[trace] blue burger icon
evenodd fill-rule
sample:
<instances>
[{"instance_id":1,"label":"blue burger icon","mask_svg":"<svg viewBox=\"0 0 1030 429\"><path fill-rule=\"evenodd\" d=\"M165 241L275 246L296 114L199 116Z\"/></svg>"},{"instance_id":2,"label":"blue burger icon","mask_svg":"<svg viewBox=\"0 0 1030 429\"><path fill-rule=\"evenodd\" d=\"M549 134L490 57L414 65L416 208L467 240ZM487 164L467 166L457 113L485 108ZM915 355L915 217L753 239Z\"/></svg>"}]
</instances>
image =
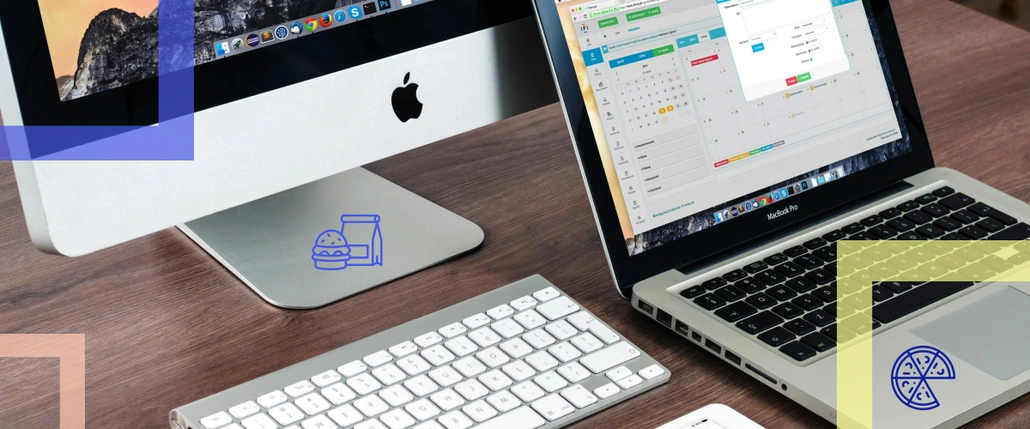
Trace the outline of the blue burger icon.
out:
<instances>
[{"instance_id":1,"label":"blue burger icon","mask_svg":"<svg viewBox=\"0 0 1030 429\"><path fill-rule=\"evenodd\" d=\"M312 249L312 259L316 268L322 270L342 270L346 268L350 258L350 248L346 239L341 232L334 230L328 230L321 233L317 238L314 246Z\"/></svg>"}]
</instances>

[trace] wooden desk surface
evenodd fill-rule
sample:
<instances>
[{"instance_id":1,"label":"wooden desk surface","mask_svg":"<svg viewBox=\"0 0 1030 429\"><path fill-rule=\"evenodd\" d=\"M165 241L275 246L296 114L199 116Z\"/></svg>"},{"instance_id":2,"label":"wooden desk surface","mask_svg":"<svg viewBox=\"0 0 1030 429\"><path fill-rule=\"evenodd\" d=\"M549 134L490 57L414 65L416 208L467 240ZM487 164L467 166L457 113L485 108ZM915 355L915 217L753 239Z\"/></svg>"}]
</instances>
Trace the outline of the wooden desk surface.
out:
<instances>
[{"instance_id":1,"label":"wooden desk surface","mask_svg":"<svg viewBox=\"0 0 1030 429\"><path fill-rule=\"evenodd\" d=\"M555 105L371 165L371 170L480 224L486 232L485 245L477 252L315 311L285 311L269 306L177 230L167 230L78 260L48 256L34 250L26 233L14 178L8 164L0 172L0 333L84 333L87 337L87 427L92 428L165 429L168 410L533 274L543 274L674 371L672 382L582 423L577 428L651 428L707 404L717 402L728 404L769 428L831 427L827 422L635 312L614 292L560 109ZM938 165L954 167L1027 202L1030 196L1030 34L943 0L900 0L894 6ZM57 360L0 359L0 428L57 428ZM1027 395L976 421L971 427L1030 427L1030 399Z\"/></svg>"}]
</instances>

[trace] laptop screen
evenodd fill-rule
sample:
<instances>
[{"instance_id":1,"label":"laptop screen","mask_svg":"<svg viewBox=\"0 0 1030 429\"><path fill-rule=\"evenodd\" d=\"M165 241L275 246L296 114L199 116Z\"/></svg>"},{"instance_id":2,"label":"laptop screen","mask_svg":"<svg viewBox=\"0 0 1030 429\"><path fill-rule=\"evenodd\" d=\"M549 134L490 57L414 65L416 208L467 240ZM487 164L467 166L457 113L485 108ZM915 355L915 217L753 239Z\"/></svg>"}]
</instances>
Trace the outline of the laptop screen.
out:
<instances>
[{"instance_id":1,"label":"laptop screen","mask_svg":"<svg viewBox=\"0 0 1030 429\"><path fill-rule=\"evenodd\" d=\"M912 151L873 18L869 17L861 0L557 0L557 5L629 254L636 255L707 228L734 220L771 204L778 209L764 212L772 219L797 209L788 202L792 197Z\"/></svg>"}]
</instances>

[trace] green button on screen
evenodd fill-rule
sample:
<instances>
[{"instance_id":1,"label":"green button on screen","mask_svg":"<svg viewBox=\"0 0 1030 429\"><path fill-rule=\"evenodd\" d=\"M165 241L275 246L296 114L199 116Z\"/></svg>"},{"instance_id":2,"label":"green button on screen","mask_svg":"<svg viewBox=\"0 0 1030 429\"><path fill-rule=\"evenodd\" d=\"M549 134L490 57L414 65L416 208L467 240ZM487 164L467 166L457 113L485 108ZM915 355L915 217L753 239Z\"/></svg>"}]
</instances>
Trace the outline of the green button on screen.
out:
<instances>
[{"instance_id":1,"label":"green button on screen","mask_svg":"<svg viewBox=\"0 0 1030 429\"><path fill-rule=\"evenodd\" d=\"M598 23L599 28L604 28L616 25L620 24L619 23L617 17L610 17L612 18L603 19L599 20Z\"/></svg>"},{"instance_id":2,"label":"green button on screen","mask_svg":"<svg viewBox=\"0 0 1030 429\"><path fill-rule=\"evenodd\" d=\"M663 47L657 48L652 50L653 56L655 57L671 53L675 52L674 51L674 46L672 45L668 45Z\"/></svg>"},{"instance_id":3,"label":"green button on screen","mask_svg":"<svg viewBox=\"0 0 1030 429\"><path fill-rule=\"evenodd\" d=\"M811 80L811 76L810 72L807 72L797 76L798 83L810 80Z\"/></svg>"},{"instance_id":4,"label":"green button on screen","mask_svg":"<svg viewBox=\"0 0 1030 429\"><path fill-rule=\"evenodd\" d=\"M661 11L660 7L654 7L630 13L626 15L627 21L633 21L650 17L660 15Z\"/></svg>"}]
</instances>

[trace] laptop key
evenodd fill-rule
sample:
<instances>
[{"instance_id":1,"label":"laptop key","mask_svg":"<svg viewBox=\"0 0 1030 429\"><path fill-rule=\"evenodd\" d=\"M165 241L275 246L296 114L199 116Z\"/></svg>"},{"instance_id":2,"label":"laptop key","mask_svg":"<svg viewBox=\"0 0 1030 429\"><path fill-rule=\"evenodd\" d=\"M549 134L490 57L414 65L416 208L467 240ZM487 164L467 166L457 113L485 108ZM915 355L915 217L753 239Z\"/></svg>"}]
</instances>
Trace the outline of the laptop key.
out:
<instances>
[{"instance_id":1,"label":"laptop key","mask_svg":"<svg viewBox=\"0 0 1030 429\"><path fill-rule=\"evenodd\" d=\"M733 284L734 286L748 294L753 294L761 291L765 289L767 286L758 281L750 278L746 278Z\"/></svg>"},{"instance_id":2,"label":"laptop key","mask_svg":"<svg viewBox=\"0 0 1030 429\"><path fill-rule=\"evenodd\" d=\"M757 313L758 310L744 302L737 302L721 308L715 311L715 314L726 321L733 323Z\"/></svg>"},{"instance_id":3,"label":"laptop key","mask_svg":"<svg viewBox=\"0 0 1030 429\"><path fill-rule=\"evenodd\" d=\"M997 220L1007 225L1012 225L1018 222L1016 219L981 202L970 206L967 210L982 217L988 216Z\"/></svg>"},{"instance_id":4,"label":"laptop key","mask_svg":"<svg viewBox=\"0 0 1030 429\"><path fill-rule=\"evenodd\" d=\"M838 324L833 324L820 330L820 333L832 340L836 342L848 341L856 337L856 334L846 328L838 328Z\"/></svg>"},{"instance_id":5,"label":"laptop key","mask_svg":"<svg viewBox=\"0 0 1030 429\"><path fill-rule=\"evenodd\" d=\"M908 212L917 209L919 206L919 204L913 201L907 201L895 207L903 212Z\"/></svg>"},{"instance_id":6,"label":"laptop key","mask_svg":"<svg viewBox=\"0 0 1030 429\"><path fill-rule=\"evenodd\" d=\"M858 233L864 231L865 227L858 223L853 223L842 228L841 231L846 234L850 235Z\"/></svg>"},{"instance_id":7,"label":"laptop key","mask_svg":"<svg viewBox=\"0 0 1030 429\"><path fill-rule=\"evenodd\" d=\"M812 239L803 243L803 246L809 249L816 249L826 245L827 241L819 237Z\"/></svg>"},{"instance_id":8,"label":"laptop key","mask_svg":"<svg viewBox=\"0 0 1030 429\"><path fill-rule=\"evenodd\" d=\"M881 218L888 219L892 219L902 215L902 213L899 209L895 208L892 208L879 212L878 214Z\"/></svg>"},{"instance_id":9,"label":"laptop key","mask_svg":"<svg viewBox=\"0 0 1030 429\"><path fill-rule=\"evenodd\" d=\"M865 226L870 227L882 223L883 219L877 215L873 215L859 221Z\"/></svg>"},{"instance_id":10,"label":"laptop key","mask_svg":"<svg viewBox=\"0 0 1030 429\"><path fill-rule=\"evenodd\" d=\"M815 250L812 254L826 262L835 262L837 258L836 252L834 248L829 247L826 247Z\"/></svg>"},{"instance_id":11,"label":"laptop key","mask_svg":"<svg viewBox=\"0 0 1030 429\"><path fill-rule=\"evenodd\" d=\"M778 304L776 300L763 293L759 293L745 299L745 301L760 310L764 310L772 307Z\"/></svg>"},{"instance_id":12,"label":"laptop key","mask_svg":"<svg viewBox=\"0 0 1030 429\"><path fill-rule=\"evenodd\" d=\"M714 290L719 288L727 284L727 281L721 278L714 278L701 283L704 287L709 290Z\"/></svg>"},{"instance_id":13,"label":"laptop key","mask_svg":"<svg viewBox=\"0 0 1030 429\"><path fill-rule=\"evenodd\" d=\"M786 344L780 348L780 351L797 361L804 361L816 355L816 351L810 347L797 341Z\"/></svg>"},{"instance_id":14,"label":"laptop key","mask_svg":"<svg viewBox=\"0 0 1030 429\"><path fill-rule=\"evenodd\" d=\"M804 337L799 341L819 352L825 352L835 347L836 343L820 333L813 333Z\"/></svg>"},{"instance_id":15,"label":"laptop key","mask_svg":"<svg viewBox=\"0 0 1030 429\"><path fill-rule=\"evenodd\" d=\"M714 293L728 302L736 301L744 298L747 294L737 288L733 286L726 286L715 291Z\"/></svg>"},{"instance_id":16,"label":"laptop key","mask_svg":"<svg viewBox=\"0 0 1030 429\"><path fill-rule=\"evenodd\" d=\"M947 232L943 229L931 224L927 224L920 227L915 229L915 231L932 239L940 237L944 235Z\"/></svg>"},{"instance_id":17,"label":"laptop key","mask_svg":"<svg viewBox=\"0 0 1030 429\"><path fill-rule=\"evenodd\" d=\"M816 327L812 324L802 319L796 319L787 322L782 326L793 333L797 335L804 335L811 332L815 331Z\"/></svg>"},{"instance_id":18,"label":"laptop key","mask_svg":"<svg viewBox=\"0 0 1030 429\"><path fill-rule=\"evenodd\" d=\"M803 268L792 262L786 262L775 267L775 270L784 275L788 277L795 277L801 275L806 271Z\"/></svg>"},{"instance_id":19,"label":"laptop key","mask_svg":"<svg viewBox=\"0 0 1030 429\"><path fill-rule=\"evenodd\" d=\"M774 308L770 311L772 311L781 317L785 319L790 319L801 316L804 312L802 309L795 305L788 302L785 302Z\"/></svg>"},{"instance_id":20,"label":"laptop key","mask_svg":"<svg viewBox=\"0 0 1030 429\"><path fill-rule=\"evenodd\" d=\"M951 210L941 205L936 203L932 203L925 206L921 208L921 211L934 217L940 217L945 216L950 213Z\"/></svg>"},{"instance_id":21,"label":"laptop key","mask_svg":"<svg viewBox=\"0 0 1030 429\"><path fill-rule=\"evenodd\" d=\"M1023 223L1019 223L991 236L989 240L1023 240L1030 239L1030 225Z\"/></svg>"},{"instance_id":22,"label":"laptop key","mask_svg":"<svg viewBox=\"0 0 1030 429\"><path fill-rule=\"evenodd\" d=\"M832 288L828 286L824 286L819 288L812 292L812 295L827 303L831 303L835 301L837 297L837 292Z\"/></svg>"},{"instance_id":23,"label":"laptop key","mask_svg":"<svg viewBox=\"0 0 1030 429\"><path fill-rule=\"evenodd\" d=\"M809 254L805 254L795 258L793 262L799 265L808 270L817 268L823 264L822 260L816 257Z\"/></svg>"},{"instance_id":24,"label":"laptop key","mask_svg":"<svg viewBox=\"0 0 1030 429\"><path fill-rule=\"evenodd\" d=\"M828 272L823 269L818 269L808 272L805 276L806 278L818 284L823 285L835 280L834 275L832 275Z\"/></svg>"},{"instance_id":25,"label":"laptop key","mask_svg":"<svg viewBox=\"0 0 1030 429\"><path fill-rule=\"evenodd\" d=\"M963 211L958 211L951 214L950 218L954 220L964 224L968 224L973 223L979 220L979 216L967 210L961 210Z\"/></svg>"},{"instance_id":26,"label":"laptop key","mask_svg":"<svg viewBox=\"0 0 1030 429\"><path fill-rule=\"evenodd\" d=\"M783 253L791 258L795 258L803 254L807 253L807 249L802 246L795 246L788 249L786 249Z\"/></svg>"},{"instance_id":27,"label":"laptop key","mask_svg":"<svg viewBox=\"0 0 1030 429\"><path fill-rule=\"evenodd\" d=\"M825 304L821 300L814 297L806 294L807 295L802 295L792 300L791 299L791 303L797 306L806 311L814 310L820 307Z\"/></svg>"},{"instance_id":28,"label":"laptop key","mask_svg":"<svg viewBox=\"0 0 1030 429\"><path fill-rule=\"evenodd\" d=\"M872 240L876 239L872 236L863 231L864 232L859 232L850 236L849 239L852 240Z\"/></svg>"},{"instance_id":29,"label":"laptop key","mask_svg":"<svg viewBox=\"0 0 1030 429\"><path fill-rule=\"evenodd\" d=\"M782 302L792 299L797 296L797 293L791 289L781 285L769 289L764 293Z\"/></svg>"},{"instance_id":30,"label":"laptop key","mask_svg":"<svg viewBox=\"0 0 1030 429\"><path fill-rule=\"evenodd\" d=\"M816 311L809 313L804 316L804 319L813 324L819 327L823 327L833 323L835 319L832 315L822 310L816 310Z\"/></svg>"},{"instance_id":31,"label":"laptop key","mask_svg":"<svg viewBox=\"0 0 1030 429\"><path fill-rule=\"evenodd\" d=\"M962 208L966 207L974 203L976 201L974 199L962 193L958 193L942 199L938 203L952 210L958 210Z\"/></svg>"},{"instance_id":32,"label":"laptop key","mask_svg":"<svg viewBox=\"0 0 1030 429\"><path fill-rule=\"evenodd\" d=\"M767 270L755 275L755 278L770 286L776 285L785 281L786 277L773 270Z\"/></svg>"},{"instance_id":33,"label":"laptop key","mask_svg":"<svg viewBox=\"0 0 1030 429\"><path fill-rule=\"evenodd\" d=\"M680 293L680 295L686 298L691 299L699 296L705 293L706 289L698 285L696 285L683 290Z\"/></svg>"},{"instance_id":34,"label":"laptop key","mask_svg":"<svg viewBox=\"0 0 1030 429\"><path fill-rule=\"evenodd\" d=\"M767 268L767 264L762 261L755 261L743 267L743 270L751 274L756 274L762 271Z\"/></svg>"},{"instance_id":35,"label":"laptop key","mask_svg":"<svg viewBox=\"0 0 1030 429\"><path fill-rule=\"evenodd\" d=\"M815 283L803 277L797 277L787 281L783 284L800 293L808 292L815 289L817 286Z\"/></svg>"},{"instance_id":36,"label":"laptop key","mask_svg":"<svg viewBox=\"0 0 1030 429\"><path fill-rule=\"evenodd\" d=\"M971 239L975 240L979 240L984 238L989 234L984 230L974 225L970 225L965 227L958 230L959 233Z\"/></svg>"},{"instance_id":37,"label":"laptop key","mask_svg":"<svg viewBox=\"0 0 1030 429\"><path fill-rule=\"evenodd\" d=\"M736 325L738 328L751 335L755 335L768 329L783 323L784 319L773 313L766 311L750 317L750 318L737 322Z\"/></svg>"},{"instance_id":38,"label":"laptop key","mask_svg":"<svg viewBox=\"0 0 1030 429\"><path fill-rule=\"evenodd\" d=\"M945 186L933 191L934 195L940 198L942 198L953 194L956 192L951 187Z\"/></svg>"},{"instance_id":39,"label":"laptop key","mask_svg":"<svg viewBox=\"0 0 1030 429\"><path fill-rule=\"evenodd\" d=\"M695 299L694 303L703 308L710 311L726 305L726 301L719 297L709 293Z\"/></svg>"},{"instance_id":40,"label":"laptop key","mask_svg":"<svg viewBox=\"0 0 1030 429\"><path fill-rule=\"evenodd\" d=\"M973 282L931 282L900 295L892 299L876 305L873 309L873 317L878 321L885 324L895 321L909 314L932 304L954 294L973 286Z\"/></svg>"},{"instance_id":41,"label":"laptop key","mask_svg":"<svg viewBox=\"0 0 1030 429\"><path fill-rule=\"evenodd\" d=\"M949 217L943 217L935 220L932 224L936 226L942 228L947 231L953 231L961 227L961 223L957 222Z\"/></svg>"},{"instance_id":42,"label":"laptop key","mask_svg":"<svg viewBox=\"0 0 1030 429\"><path fill-rule=\"evenodd\" d=\"M987 232L992 233L1000 231L1007 226L992 218L985 218L976 224L976 226L987 231Z\"/></svg>"},{"instance_id":43,"label":"laptop key","mask_svg":"<svg viewBox=\"0 0 1030 429\"><path fill-rule=\"evenodd\" d=\"M916 240L914 241L927 240L928 237L916 231L911 231L904 233L900 234L895 238L898 240L910 240L908 241Z\"/></svg>"},{"instance_id":44,"label":"laptop key","mask_svg":"<svg viewBox=\"0 0 1030 429\"><path fill-rule=\"evenodd\" d=\"M762 333L758 337L760 340L773 347L778 347L794 340L796 336L780 326Z\"/></svg>"},{"instance_id":45,"label":"laptop key","mask_svg":"<svg viewBox=\"0 0 1030 429\"><path fill-rule=\"evenodd\" d=\"M770 265L776 265L787 261L789 259L785 255L778 253L765 258L763 261Z\"/></svg>"},{"instance_id":46,"label":"laptop key","mask_svg":"<svg viewBox=\"0 0 1030 429\"><path fill-rule=\"evenodd\" d=\"M890 227L885 225L877 225L870 228L868 232L875 236L879 237L881 239L888 239L898 234L899 232Z\"/></svg>"},{"instance_id":47,"label":"laptop key","mask_svg":"<svg viewBox=\"0 0 1030 429\"><path fill-rule=\"evenodd\" d=\"M932 194L928 193L914 199L913 201L914 201L920 204L929 204L937 200L937 197Z\"/></svg>"},{"instance_id":48,"label":"laptop key","mask_svg":"<svg viewBox=\"0 0 1030 429\"><path fill-rule=\"evenodd\" d=\"M917 224L922 224L927 223L933 220L931 216L921 211L913 211L905 214L904 218L913 222Z\"/></svg>"},{"instance_id":49,"label":"laptop key","mask_svg":"<svg viewBox=\"0 0 1030 429\"><path fill-rule=\"evenodd\" d=\"M884 287L880 285L874 285L871 292L874 302L881 302L886 300L894 296L894 293Z\"/></svg>"},{"instance_id":50,"label":"laptop key","mask_svg":"<svg viewBox=\"0 0 1030 429\"><path fill-rule=\"evenodd\" d=\"M737 269L723 275L722 278L729 282L735 282L742 279L747 277L747 273L740 269Z\"/></svg>"},{"instance_id":51,"label":"laptop key","mask_svg":"<svg viewBox=\"0 0 1030 429\"><path fill-rule=\"evenodd\" d=\"M916 227L916 224L904 218L898 218L896 219L892 219L885 224L896 230L903 232L908 231Z\"/></svg>"},{"instance_id":52,"label":"laptop key","mask_svg":"<svg viewBox=\"0 0 1030 429\"><path fill-rule=\"evenodd\" d=\"M835 242L845 238L848 235L840 230L835 230L823 235L822 238L830 242Z\"/></svg>"}]
</instances>

